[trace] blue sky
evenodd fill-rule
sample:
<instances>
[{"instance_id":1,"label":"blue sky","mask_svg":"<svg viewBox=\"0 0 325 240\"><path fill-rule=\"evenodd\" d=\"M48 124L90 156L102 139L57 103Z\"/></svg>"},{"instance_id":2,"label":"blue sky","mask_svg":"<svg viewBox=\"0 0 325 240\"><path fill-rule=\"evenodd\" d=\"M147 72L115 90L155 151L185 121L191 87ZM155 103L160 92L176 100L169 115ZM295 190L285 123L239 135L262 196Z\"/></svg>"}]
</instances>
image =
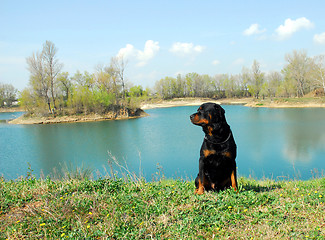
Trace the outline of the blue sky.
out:
<instances>
[{"instance_id":1,"label":"blue sky","mask_svg":"<svg viewBox=\"0 0 325 240\"><path fill-rule=\"evenodd\" d=\"M61 0L51 1L31 1L0 0L0 82L12 84L20 90L28 86L29 76L25 58L31 56L33 52L40 51L44 42L50 39L58 49L58 58L64 65L63 70L73 75L77 70L93 72L98 64L109 64L111 58L122 53L127 60L126 77L129 82L151 88L156 81L166 76L175 76L179 73L184 74L191 72L213 75L223 73L235 74L240 73L243 67L251 67L255 58L261 65L261 69L265 72L281 70L285 63L284 55L295 50L305 49L309 56L325 54L325 1L277 0L268 1L246 0L210 1L174 0L136 1L132 0L100 1L96 0L88 1Z\"/></svg>"}]
</instances>

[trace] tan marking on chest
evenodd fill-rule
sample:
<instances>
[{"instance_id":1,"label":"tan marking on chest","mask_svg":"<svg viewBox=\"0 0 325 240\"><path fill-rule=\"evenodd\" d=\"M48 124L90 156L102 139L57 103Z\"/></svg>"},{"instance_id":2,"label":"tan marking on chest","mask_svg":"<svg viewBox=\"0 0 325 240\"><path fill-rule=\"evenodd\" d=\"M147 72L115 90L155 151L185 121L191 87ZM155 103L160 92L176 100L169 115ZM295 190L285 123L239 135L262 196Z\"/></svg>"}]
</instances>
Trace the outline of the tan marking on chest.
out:
<instances>
[{"instance_id":1,"label":"tan marking on chest","mask_svg":"<svg viewBox=\"0 0 325 240\"><path fill-rule=\"evenodd\" d=\"M231 158L232 154L231 153L227 151L228 152L223 152L222 155L227 156L225 157Z\"/></svg>"},{"instance_id":2,"label":"tan marking on chest","mask_svg":"<svg viewBox=\"0 0 325 240\"><path fill-rule=\"evenodd\" d=\"M205 157L207 157L211 155L216 154L216 151L214 150L203 150L203 153Z\"/></svg>"}]
</instances>

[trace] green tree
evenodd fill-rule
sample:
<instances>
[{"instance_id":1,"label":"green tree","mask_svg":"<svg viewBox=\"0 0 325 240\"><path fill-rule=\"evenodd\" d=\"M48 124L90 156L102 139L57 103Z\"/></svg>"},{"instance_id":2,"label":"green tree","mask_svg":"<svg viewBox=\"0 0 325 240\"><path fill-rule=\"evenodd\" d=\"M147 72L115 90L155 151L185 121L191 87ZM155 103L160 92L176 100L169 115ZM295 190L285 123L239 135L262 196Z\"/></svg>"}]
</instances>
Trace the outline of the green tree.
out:
<instances>
[{"instance_id":1,"label":"green tree","mask_svg":"<svg viewBox=\"0 0 325 240\"><path fill-rule=\"evenodd\" d=\"M264 73L261 72L260 68L260 64L255 60L254 60L251 71L251 75L248 87L249 88L249 92L256 98L258 99L264 83Z\"/></svg>"},{"instance_id":2,"label":"green tree","mask_svg":"<svg viewBox=\"0 0 325 240\"><path fill-rule=\"evenodd\" d=\"M281 73L274 71L267 75L268 83L268 94L270 98L277 96L275 95L279 95L282 82L283 82L283 78L281 74Z\"/></svg>"},{"instance_id":3,"label":"green tree","mask_svg":"<svg viewBox=\"0 0 325 240\"><path fill-rule=\"evenodd\" d=\"M20 95L19 98L20 105L30 113L33 113L34 109L36 105L35 101L35 97L33 97L31 93L33 92L33 90L26 88L22 91L21 91L19 95Z\"/></svg>"},{"instance_id":4,"label":"green tree","mask_svg":"<svg viewBox=\"0 0 325 240\"><path fill-rule=\"evenodd\" d=\"M58 73L57 80L59 89L62 93L65 101L67 101L70 95L72 90L73 84L68 72L64 72L59 74Z\"/></svg>"}]
</instances>

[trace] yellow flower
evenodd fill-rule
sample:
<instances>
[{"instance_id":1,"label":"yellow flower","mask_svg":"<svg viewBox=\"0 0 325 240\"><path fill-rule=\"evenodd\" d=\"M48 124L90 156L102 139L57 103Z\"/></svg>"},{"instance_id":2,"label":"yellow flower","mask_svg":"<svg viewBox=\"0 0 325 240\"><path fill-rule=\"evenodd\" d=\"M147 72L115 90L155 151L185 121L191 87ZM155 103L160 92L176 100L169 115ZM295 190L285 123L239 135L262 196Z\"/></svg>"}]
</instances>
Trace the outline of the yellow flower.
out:
<instances>
[{"instance_id":1,"label":"yellow flower","mask_svg":"<svg viewBox=\"0 0 325 240\"><path fill-rule=\"evenodd\" d=\"M92 215L92 212L89 212L89 215Z\"/></svg>"},{"instance_id":2,"label":"yellow flower","mask_svg":"<svg viewBox=\"0 0 325 240\"><path fill-rule=\"evenodd\" d=\"M228 209L231 209L232 207L233 206L228 206Z\"/></svg>"},{"instance_id":3,"label":"yellow flower","mask_svg":"<svg viewBox=\"0 0 325 240\"><path fill-rule=\"evenodd\" d=\"M297 192L299 189L300 188L296 188Z\"/></svg>"},{"instance_id":4,"label":"yellow flower","mask_svg":"<svg viewBox=\"0 0 325 240\"><path fill-rule=\"evenodd\" d=\"M63 198L64 197L60 197L61 201Z\"/></svg>"},{"instance_id":5,"label":"yellow flower","mask_svg":"<svg viewBox=\"0 0 325 240\"><path fill-rule=\"evenodd\" d=\"M17 221L15 222L18 223L21 221L19 220Z\"/></svg>"},{"instance_id":6,"label":"yellow flower","mask_svg":"<svg viewBox=\"0 0 325 240\"><path fill-rule=\"evenodd\" d=\"M318 191L313 192L316 193L318 193Z\"/></svg>"},{"instance_id":7,"label":"yellow flower","mask_svg":"<svg viewBox=\"0 0 325 240\"><path fill-rule=\"evenodd\" d=\"M280 197L284 196L282 195L284 194L280 194Z\"/></svg>"},{"instance_id":8,"label":"yellow flower","mask_svg":"<svg viewBox=\"0 0 325 240\"><path fill-rule=\"evenodd\" d=\"M247 212L248 210L249 209L244 209L244 212Z\"/></svg>"},{"instance_id":9,"label":"yellow flower","mask_svg":"<svg viewBox=\"0 0 325 240\"><path fill-rule=\"evenodd\" d=\"M90 227L90 225L87 225L87 229L91 228Z\"/></svg>"},{"instance_id":10,"label":"yellow flower","mask_svg":"<svg viewBox=\"0 0 325 240\"><path fill-rule=\"evenodd\" d=\"M221 229L219 227L215 229L218 231Z\"/></svg>"},{"instance_id":11,"label":"yellow flower","mask_svg":"<svg viewBox=\"0 0 325 240\"><path fill-rule=\"evenodd\" d=\"M61 237L65 236L65 233L63 233L62 232Z\"/></svg>"},{"instance_id":12,"label":"yellow flower","mask_svg":"<svg viewBox=\"0 0 325 240\"><path fill-rule=\"evenodd\" d=\"M322 198L322 195L320 193L319 198Z\"/></svg>"},{"instance_id":13,"label":"yellow flower","mask_svg":"<svg viewBox=\"0 0 325 240\"><path fill-rule=\"evenodd\" d=\"M45 226L45 223L41 223L40 226Z\"/></svg>"},{"instance_id":14,"label":"yellow flower","mask_svg":"<svg viewBox=\"0 0 325 240\"><path fill-rule=\"evenodd\" d=\"M62 229L66 228L66 226L63 226Z\"/></svg>"}]
</instances>

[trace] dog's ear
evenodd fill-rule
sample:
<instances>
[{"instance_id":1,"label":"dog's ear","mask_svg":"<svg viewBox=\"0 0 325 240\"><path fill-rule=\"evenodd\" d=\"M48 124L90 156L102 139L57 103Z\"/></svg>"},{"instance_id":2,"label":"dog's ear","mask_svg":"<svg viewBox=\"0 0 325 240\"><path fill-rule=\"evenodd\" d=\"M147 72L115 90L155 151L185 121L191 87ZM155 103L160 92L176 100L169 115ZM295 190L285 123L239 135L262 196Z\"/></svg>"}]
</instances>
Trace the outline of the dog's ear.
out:
<instances>
[{"instance_id":1,"label":"dog's ear","mask_svg":"<svg viewBox=\"0 0 325 240\"><path fill-rule=\"evenodd\" d=\"M220 105L216 104L215 103L215 108L219 114L219 119L224 120L225 120L225 111Z\"/></svg>"}]
</instances>

